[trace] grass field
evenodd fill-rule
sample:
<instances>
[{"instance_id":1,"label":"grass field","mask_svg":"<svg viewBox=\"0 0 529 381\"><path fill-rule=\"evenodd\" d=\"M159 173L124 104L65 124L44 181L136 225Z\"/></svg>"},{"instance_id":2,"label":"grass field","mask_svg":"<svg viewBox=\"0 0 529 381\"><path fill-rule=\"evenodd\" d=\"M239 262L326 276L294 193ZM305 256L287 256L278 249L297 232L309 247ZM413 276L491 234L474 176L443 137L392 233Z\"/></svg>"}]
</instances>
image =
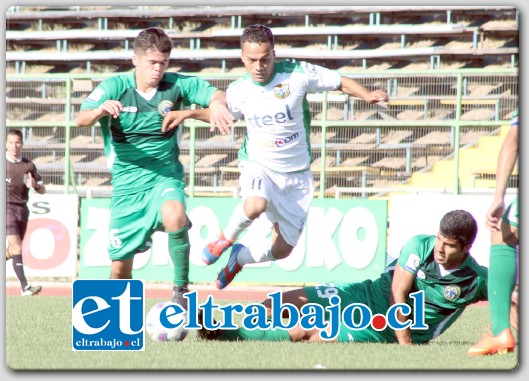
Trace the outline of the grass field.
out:
<instances>
[{"instance_id":1,"label":"grass field","mask_svg":"<svg viewBox=\"0 0 529 381\"><path fill-rule=\"evenodd\" d=\"M12 370L181 370L308 370L317 369L340 370L511 370L518 367L518 350L510 354L479 357L466 356L467 349L479 338L484 326L488 324L488 307L474 306L467 309L459 321L444 334L427 345L404 347L392 344L299 343L283 342L214 342L200 340L194 331L182 342L158 343L147 338L144 352L96 352L72 351L71 298L50 296L27 298L16 296L6 296L6 364ZM148 299L146 303L147 310L162 299ZM218 299L219 304L238 302L245 303L249 302ZM38 356L27 356L28 353L34 353L38 347Z\"/></svg>"}]
</instances>

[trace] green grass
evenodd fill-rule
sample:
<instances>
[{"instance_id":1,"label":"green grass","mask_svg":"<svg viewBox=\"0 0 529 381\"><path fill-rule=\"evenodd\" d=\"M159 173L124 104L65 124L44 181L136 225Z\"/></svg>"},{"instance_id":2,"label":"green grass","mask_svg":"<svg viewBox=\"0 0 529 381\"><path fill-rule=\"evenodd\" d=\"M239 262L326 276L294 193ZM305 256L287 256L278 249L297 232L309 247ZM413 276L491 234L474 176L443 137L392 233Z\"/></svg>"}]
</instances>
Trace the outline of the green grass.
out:
<instances>
[{"instance_id":1,"label":"green grass","mask_svg":"<svg viewBox=\"0 0 529 381\"><path fill-rule=\"evenodd\" d=\"M146 370L302 370L320 369L347 370L506 370L516 369L518 362L518 352L502 355L478 357L470 357L466 355L468 348L479 339L484 326L488 325L488 309L484 307L469 307L459 321L444 334L427 345L404 347L394 344L255 342L211 342L198 339L195 332L191 332L184 342L157 343L147 338L144 352L94 352L72 351L71 338L71 299L67 297L36 297L32 298L6 297L6 361L8 368L16 370L78 370L82 369L115 370L141 369ZM160 300L147 300L148 309ZM215 300L222 305L235 301ZM34 354L37 347L39 356L27 356L28 352Z\"/></svg>"}]
</instances>

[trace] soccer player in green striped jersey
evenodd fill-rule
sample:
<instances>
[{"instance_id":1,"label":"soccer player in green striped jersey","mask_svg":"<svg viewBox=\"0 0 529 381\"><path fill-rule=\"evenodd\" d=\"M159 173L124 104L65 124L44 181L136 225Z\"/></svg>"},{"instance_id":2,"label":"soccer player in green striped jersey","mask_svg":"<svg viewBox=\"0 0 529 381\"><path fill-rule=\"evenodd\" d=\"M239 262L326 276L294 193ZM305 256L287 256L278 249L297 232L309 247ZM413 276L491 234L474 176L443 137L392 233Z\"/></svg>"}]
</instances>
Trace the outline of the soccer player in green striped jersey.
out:
<instances>
[{"instance_id":1,"label":"soccer player in green striped jersey","mask_svg":"<svg viewBox=\"0 0 529 381\"><path fill-rule=\"evenodd\" d=\"M368 307L373 315L378 314L385 316L393 305L406 304L412 308L410 313L405 316L401 313L396 314L398 321L403 323L414 317L414 302L409 295L419 291L424 293L424 323L429 327L415 330L409 327L401 330L389 328L389 324L384 328L374 324L361 329L351 329L341 320L338 334L330 342L372 342L395 343L406 345L427 343L447 330L461 315L467 306L473 303L487 299L487 268L479 265L469 252L477 234L477 223L471 214L462 210L455 210L445 214L441 220L437 235L418 235L411 238L402 248L399 257L390 264L378 279L346 284L328 283L312 287L305 287L285 292L282 296L282 304L292 304L299 311L309 304L319 305L325 307L325 317L329 320L329 308L333 297L339 296L342 311L353 304L362 304ZM203 329L198 332L200 336L207 339L225 340L296 341L326 341L321 336L321 329L317 328L308 329L298 324L290 329L245 329L208 331ZM357 322L361 320L360 311L354 310L353 321ZM263 302L271 317L271 299ZM290 317L288 309L283 309L283 318Z\"/></svg>"},{"instance_id":2,"label":"soccer player in green striped jersey","mask_svg":"<svg viewBox=\"0 0 529 381\"><path fill-rule=\"evenodd\" d=\"M113 187L110 210L111 214L108 249L111 263L111 279L131 279L134 255L145 250L151 245L151 235L156 231L168 232L169 253L174 266L173 300L185 306L187 301L182 294L188 291L189 253L190 248L188 232L191 225L186 214L184 185L185 175L183 166L179 160L179 150L176 133L178 125L189 117L208 122L220 129L227 129L233 118L227 109L225 93L200 78L167 72L172 46L170 38L160 28L149 28L142 31L135 40L132 62L135 68L132 72L107 79L100 83L84 101L75 120L76 125L81 127L92 126L99 120L105 140L105 152L110 160ZM200 108L185 110L181 108L196 103Z\"/></svg>"},{"instance_id":3,"label":"soccer player in green striped jersey","mask_svg":"<svg viewBox=\"0 0 529 381\"><path fill-rule=\"evenodd\" d=\"M518 159L519 146L518 141L519 117L517 109L513 115L510 128L499 154L497 167L495 195L486 216L486 224L491 232L491 245L489 257L489 298L491 325L491 334L486 336L467 351L469 355L487 355L514 351L515 345L515 340L512 334L511 327L517 329L517 321L514 325L509 319L510 314L511 296L516 284L517 256L517 249L519 242L519 211L517 198L505 209L505 195L509 179Z\"/></svg>"}]
</instances>

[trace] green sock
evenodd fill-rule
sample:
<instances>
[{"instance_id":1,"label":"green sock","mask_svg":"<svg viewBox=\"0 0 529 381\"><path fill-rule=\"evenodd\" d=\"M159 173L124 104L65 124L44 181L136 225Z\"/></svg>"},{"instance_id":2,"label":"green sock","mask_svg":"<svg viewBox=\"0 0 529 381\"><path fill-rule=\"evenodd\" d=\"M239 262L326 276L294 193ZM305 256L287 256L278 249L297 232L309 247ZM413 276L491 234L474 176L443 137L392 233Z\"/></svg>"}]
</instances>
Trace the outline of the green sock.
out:
<instances>
[{"instance_id":1,"label":"green sock","mask_svg":"<svg viewBox=\"0 0 529 381\"><path fill-rule=\"evenodd\" d=\"M188 232L189 224L177 231L168 233L168 242L169 252L174 268L174 276L173 281L176 286L186 286L189 282L189 265L190 245Z\"/></svg>"},{"instance_id":2,"label":"green sock","mask_svg":"<svg viewBox=\"0 0 529 381\"><path fill-rule=\"evenodd\" d=\"M505 329L510 327L510 313L511 295L515 286L516 278L516 247L504 244L496 244L491 246L489 260L488 283L488 295L491 321L492 325L492 333L495 337Z\"/></svg>"},{"instance_id":3,"label":"green sock","mask_svg":"<svg viewBox=\"0 0 529 381\"><path fill-rule=\"evenodd\" d=\"M292 341L288 331L280 329L273 329L259 330L261 329L250 330L243 328L239 328L235 330L222 330L220 334L217 338L218 340L227 341L243 340L256 341Z\"/></svg>"}]
</instances>

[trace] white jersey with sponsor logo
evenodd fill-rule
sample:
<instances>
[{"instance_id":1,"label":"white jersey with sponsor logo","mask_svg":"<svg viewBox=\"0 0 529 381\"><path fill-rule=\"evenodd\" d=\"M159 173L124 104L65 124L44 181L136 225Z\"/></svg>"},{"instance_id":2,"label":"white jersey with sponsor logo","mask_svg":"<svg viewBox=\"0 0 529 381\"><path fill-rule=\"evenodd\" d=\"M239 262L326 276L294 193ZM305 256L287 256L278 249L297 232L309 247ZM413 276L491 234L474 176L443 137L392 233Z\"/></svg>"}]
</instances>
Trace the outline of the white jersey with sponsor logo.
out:
<instances>
[{"instance_id":1,"label":"white jersey with sponsor logo","mask_svg":"<svg viewBox=\"0 0 529 381\"><path fill-rule=\"evenodd\" d=\"M239 152L239 160L248 160L257 162L271 170L284 173L303 171L309 169L312 158L310 143L310 109L305 95L309 92L316 92L330 90L335 90L340 86L341 76L338 72L304 62L293 63L286 61L275 63L275 72L273 78L265 83L255 83L249 74L234 82L227 89L228 108L238 120L244 116L247 128L244 142Z\"/></svg>"}]
</instances>

